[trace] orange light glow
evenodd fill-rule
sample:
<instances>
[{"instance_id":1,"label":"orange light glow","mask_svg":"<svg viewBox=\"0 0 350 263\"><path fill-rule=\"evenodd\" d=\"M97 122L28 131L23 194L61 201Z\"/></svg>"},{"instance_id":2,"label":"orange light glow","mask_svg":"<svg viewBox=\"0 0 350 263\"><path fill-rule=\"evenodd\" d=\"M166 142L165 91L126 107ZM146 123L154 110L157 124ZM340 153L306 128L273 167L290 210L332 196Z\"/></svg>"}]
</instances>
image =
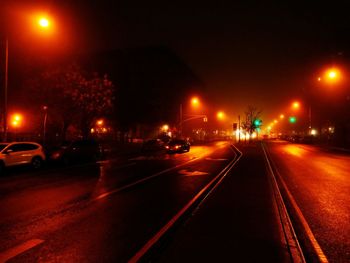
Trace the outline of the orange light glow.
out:
<instances>
[{"instance_id":1,"label":"orange light glow","mask_svg":"<svg viewBox=\"0 0 350 263\"><path fill-rule=\"evenodd\" d=\"M341 81L342 76L341 71L337 68L329 68L325 73L324 78L327 82L332 83L338 82Z\"/></svg>"},{"instance_id":2,"label":"orange light glow","mask_svg":"<svg viewBox=\"0 0 350 263\"><path fill-rule=\"evenodd\" d=\"M280 119L284 119L285 118L284 114L282 114L278 117L280 117Z\"/></svg>"},{"instance_id":3,"label":"orange light glow","mask_svg":"<svg viewBox=\"0 0 350 263\"><path fill-rule=\"evenodd\" d=\"M220 120L223 120L225 117L225 113L221 111L220 110L217 114L217 118Z\"/></svg>"},{"instance_id":4,"label":"orange light glow","mask_svg":"<svg viewBox=\"0 0 350 263\"><path fill-rule=\"evenodd\" d=\"M337 72L333 71L329 71L328 74L327 74L330 79L333 79L337 77Z\"/></svg>"},{"instance_id":5,"label":"orange light glow","mask_svg":"<svg viewBox=\"0 0 350 263\"><path fill-rule=\"evenodd\" d=\"M284 151L289 154L297 157L305 157L305 156L307 152L303 148L293 145L288 145L284 147Z\"/></svg>"},{"instance_id":6,"label":"orange light glow","mask_svg":"<svg viewBox=\"0 0 350 263\"><path fill-rule=\"evenodd\" d=\"M18 113L14 114L13 114L11 118L11 125L16 128L20 126L23 119L23 116L20 114L16 114Z\"/></svg>"},{"instance_id":7,"label":"orange light glow","mask_svg":"<svg viewBox=\"0 0 350 263\"><path fill-rule=\"evenodd\" d=\"M298 102L293 102L292 107L294 109L299 109L300 107L300 103Z\"/></svg>"},{"instance_id":8,"label":"orange light glow","mask_svg":"<svg viewBox=\"0 0 350 263\"><path fill-rule=\"evenodd\" d=\"M275 118L274 123L278 123L278 119L277 121Z\"/></svg>"},{"instance_id":9,"label":"orange light glow","mask_svg":"<svg viewBox=\"0 0 350 263\"><path fill-rule=\"evenodd\" d=\"M165 132L169 130L169 125L165 124L162 126L162 130Z\"/></svg>"},{"instance_id":10,"label":"orange light glow","mask_svg":"<svg viewBox=\"0 0 350 263\"><path fill-rule=\"evenodd\" d=\"M56 34L56 27L54 19L45 12L35 12L29 15L30 22L31 20L32 27L34 34L37 34L41 36L46 36L51 37L55 32Z\"/></svg>"},{"instance_id":11,"label":"orange light glow","mask_svg":"<svg viewBox=\"0 0 350 263\"><path fill-rule=\"evenodd\" d=\"M49 27L50 23L48 19L44 17L40 17L42 18L39 18L38 22L39 26L44 27L42 28L46 28Z\"/></svg>"},{"instance_id":12,"label":"orange light glow","mask_svg":"<svg viewBox=\"0 0 350 263\"><path fill-rule=\"evenodd\" d=\"M200 102L198 98L199 97L193 97L191 100L191 102L192 106L197 107L199 106Z\"/></svg>"},{"instance_id":13,"label":"orange light glow","mask_svg":"<svg viewBox=\"0 0 350 263\"><path fill-rule=\"evenodd\" d=\"M102 119L98 120L97 119L96 123L98 126L102 126L104 124L104 120Z\"/></svg>"}]
</instances>

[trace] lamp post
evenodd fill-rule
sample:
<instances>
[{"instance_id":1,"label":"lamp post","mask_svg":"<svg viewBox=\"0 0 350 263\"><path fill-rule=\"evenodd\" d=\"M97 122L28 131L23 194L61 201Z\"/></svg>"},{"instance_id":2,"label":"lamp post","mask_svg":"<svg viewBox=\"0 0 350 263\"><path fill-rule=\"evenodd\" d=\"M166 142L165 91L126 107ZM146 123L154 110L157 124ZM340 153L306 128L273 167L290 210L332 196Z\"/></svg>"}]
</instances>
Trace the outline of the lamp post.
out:
<instances>
[{"instance_id":1,"label":"lamp post","mask_svg":"<svg viewBox=\"0 0 350 263\"><path fill-rule=\"evenodd\" d=\"M182 133L183 123L191 120L198 119L202 118L204 122L207 122L208 120L207 115L201 114L183 114L183 107L182 103L180 103L179 112L179 133L181 137L182 135ZM196 108L199 107L200 103L200 100L197 98L199 97L193 97L191 100L191 105ZM184 117L188 117L186 118L184 120Z\"/></svg>"},{"instance_id":2,"label":"lamp post","mask_svg":"<svg viewBox=\"0 0 350 263\"><path fill-rule=\"evenodd\" d=\"M321 76L317 77L317 81L321 83L326 83L330 86L340 81L341 81L342 75L341 70L340 70L337 68L333 67L328 69L324 72L322 78ZM311 136L313 131L312 126L312 109L311 102L309 102L308 113L308 125L309 133Z\"/></svg>"},{"instance_id":3,"label":"lamp post","mask_svg":"<svg viewBox=\"0 0 350 263\"><path fill-rule=\"evenodd\" d=\"M8 100L8 77L9 73L8 73L9 53L9 42L8 37L6 34L5 41L5 74L4 81L5 79L4 88L4 98L3 119L3 141L7 142L8 132L8 116L7 112ZM37 20L37 25L41 28L46 29L50 26L50 22L48 18L44 17L38 17Z\"/></svg>"},{"instance_id":4,"label":"lamp post","mask_svg":"<svg viewBox=\"0 0 350 263\"><path fill-rule=\"evenodd\" d=\"M8 43L8 39L6 36L5 45L5 74L4 93L4 97L3 122L3 130L4 134L3 139L6 143L7 139L7 132L8 128L7 119L7 100L8 94L7 96L8 88L8 51L9 47Z\"/></svg>"},{"instance_id":5,"label":"lamp post","mask_svg":"<svg viewBox=\"0 0 350 263\"><path fill-rule=\"evenodd\" d=\"M43 106L44 113L43 128L43 144L45 147L46 139L46 129L47 119L48 111L47 113L48 109L48 106L44 105L46 106Z\"/></svg>"}]
</instances>

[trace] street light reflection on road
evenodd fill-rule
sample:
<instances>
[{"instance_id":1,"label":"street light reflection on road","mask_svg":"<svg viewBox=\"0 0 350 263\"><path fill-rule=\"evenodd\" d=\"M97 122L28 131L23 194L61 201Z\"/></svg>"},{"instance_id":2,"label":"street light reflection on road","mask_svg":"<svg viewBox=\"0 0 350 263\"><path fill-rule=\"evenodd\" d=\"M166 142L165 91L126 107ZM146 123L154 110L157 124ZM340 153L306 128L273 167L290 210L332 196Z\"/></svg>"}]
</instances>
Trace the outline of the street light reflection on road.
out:
<instances>
[{"instance_id":1,"label":"street light reflection on road","mask_svg":"<svg viewBox=\"0 0 350 263\"><path fill-rule=\"evenodd\" d=\"M299 146L291 145L287 145L284 147L284 151L294 156L301 157L299 158L304 157L305 157L306 153L306 151L300 147Z\"/></svg>"}]
</instances>

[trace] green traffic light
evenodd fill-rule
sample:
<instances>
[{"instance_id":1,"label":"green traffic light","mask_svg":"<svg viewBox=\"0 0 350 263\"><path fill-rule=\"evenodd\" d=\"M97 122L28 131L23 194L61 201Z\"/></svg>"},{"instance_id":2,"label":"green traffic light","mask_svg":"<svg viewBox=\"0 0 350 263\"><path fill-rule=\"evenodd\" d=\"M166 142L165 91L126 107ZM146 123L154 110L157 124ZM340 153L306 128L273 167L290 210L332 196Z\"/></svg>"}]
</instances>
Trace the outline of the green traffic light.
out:
<instances>
[{"instance_id":1,"label":"green traffic light","mask_svg":"<svg viewBox=\"0 0 350 263\"><path fill-rule=\"evenodd\" d=\"M254 121L254 125L256 126L260 126L261 124L261 120L257 119L255 120Z\"/></svg>"},{"instance_id":2,"label":"green traffic light","mask_svg":"<svg viewBox=\"0 0 350 263\"><path fill-rule=\"evenodd\" d=\"M290 123L296 123L297 120L296 117L290 117L289 120Z\"/></svg>"}]
</instances>

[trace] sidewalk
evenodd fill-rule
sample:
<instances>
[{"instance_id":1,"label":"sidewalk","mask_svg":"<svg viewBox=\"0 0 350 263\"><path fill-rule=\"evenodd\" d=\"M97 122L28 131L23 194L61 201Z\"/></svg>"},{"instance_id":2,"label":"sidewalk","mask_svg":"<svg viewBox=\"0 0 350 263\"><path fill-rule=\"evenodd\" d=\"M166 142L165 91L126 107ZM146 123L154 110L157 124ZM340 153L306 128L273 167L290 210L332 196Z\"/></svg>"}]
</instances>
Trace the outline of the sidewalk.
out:
<instances>
[{"instance_id":1,"label":"sidewalk","mask_svg":"<svg viewBox=\"0 0 350 263\"><path fill-rule=\"evenodd\" d=\"M202 205L192 217L184 225L180 227L169 242L168 246L158 259L161 262L282 262L290 262L290 257L288 253L277 212L275 207L262 151L259 146L254 144L237 147L244 153L241 159L222 183Z\"/></svg>"}]
</instances>

